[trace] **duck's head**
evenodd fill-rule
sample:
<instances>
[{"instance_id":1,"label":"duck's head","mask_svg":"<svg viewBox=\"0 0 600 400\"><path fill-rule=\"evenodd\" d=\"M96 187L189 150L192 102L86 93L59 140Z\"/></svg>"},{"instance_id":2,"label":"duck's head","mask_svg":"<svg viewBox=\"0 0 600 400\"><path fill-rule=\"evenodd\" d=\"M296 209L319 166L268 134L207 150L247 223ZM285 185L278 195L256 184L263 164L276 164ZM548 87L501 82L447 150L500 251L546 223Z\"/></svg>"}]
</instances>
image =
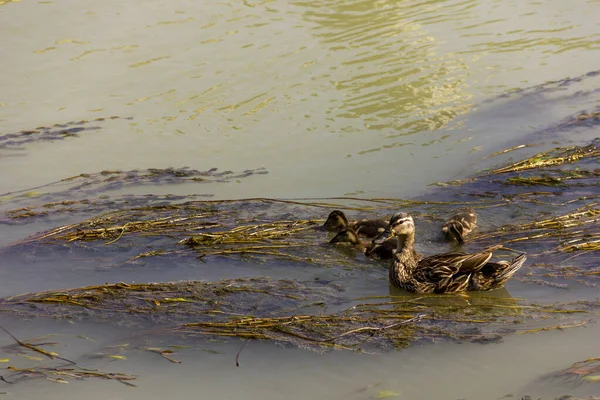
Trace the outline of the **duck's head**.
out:
<instances>
[{"instance_id":1,"label":"duck's head","mask_svg":"<svg viewBox=\"0 0 600 400\"><path fill-rule=\"evenodd\" d=\"M333 244L338 243L345 243L360 244L361 242L356 231L351 228L344 228L339 231L337 235L332 238L329 243Z\"/></svg>"},{"instance_id":2,"label":"duck's head","mask_svg":"<svg viewBox=\"0 0 600 400\"><path fill-rule=\"evenodd\" d=\"M347 218L343 212L339 210L333 210L329 215L322 227L328 231L338 231L348 226L349 222Z\"/></svg>"},{"instance_id":3,"label":"duck's head","mask_svg":"<svg viewBox=\"0 0 600 400\"><path fill-rule=\"evenodd\" d=\"M398 212L391 217L388 227L378 236L374 240L373 238L373 243L380 244L384 242L390 238L395 236L400 238L409 236L414 234L415 227L413 218L409 214L402 212Z\"/></svg>"}]
</instances>

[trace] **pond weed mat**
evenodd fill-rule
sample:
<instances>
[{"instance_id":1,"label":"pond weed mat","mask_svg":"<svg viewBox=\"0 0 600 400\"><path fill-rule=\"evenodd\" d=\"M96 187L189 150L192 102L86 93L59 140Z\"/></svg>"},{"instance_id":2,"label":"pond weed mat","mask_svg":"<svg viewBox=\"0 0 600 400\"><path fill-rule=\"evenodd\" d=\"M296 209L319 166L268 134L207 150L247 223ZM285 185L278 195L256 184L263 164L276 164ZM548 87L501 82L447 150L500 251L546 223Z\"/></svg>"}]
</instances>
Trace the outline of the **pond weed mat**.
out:
<instances>
[{"instance_id":1,"label":"pond weed mat","mask_svg":"<svg viewBox=\"0 0 600 400\"><path fill-rule=\"evenodd\" d=\"M139 263L149 257L182 257L206 259L213 257L241 257L263 262L278 258L305 264L324 265L348 262L326 247L327 236L318 229L330 211L337 208L345 210L351 218L388 217L399 210L411 213L417 222L417 243L420 236L436 242L441 223L457 210L466 206L473 207L480 216L480 228L468 241L466 251L475 250L498 242L541 257L540 263L552 256L560 262L577 256L584 269L591 266L587 255L600 249L600 191L597 168L600 152L596 141L587 146L573 146L548 150L500 168L491 169L460 183L452 182L430 194L415 199L363 198L344 197L324 199L278 199L258 198L238 200L190 200L185 196L129 196L125 198L67 200L7 211L0 222L8 224L30 223L40 219L50 220L56 215L79 215L90 209L100 213L88 218L39 233L8 247L4 251L30 252L42 246L69 246L75 249L93 248L95 252L115 256L109 249L127 249L128 259L116 258L110 264Z\"/></svg>"},{"instance_id":2,"label":"pond weed mat","mask_svg":"<svg viewBox=\"0 0 600 400\"><path fill-rule=\"evenodd\" d=\"M119 283L19 295L4 299L0 303L0 311L24 317L53 317L72 321L87 320L123 325L152 323L152 334L184 337L262 339L281 344L321 351L328 348L368 351L402 348L410 344L447 340L486 343L498 341L504 336L583 326L597 317L598 301L582 301L539 305L511 297L505 289L489 292L463 294L451 296L421 295L395 295L354 299L348 298L340 284L310 281L275 280L266 278L240 278L210 282L194 281L141 284ZM353 304L337 312L328 312L331 305Z\"/></svg>"},{"instance_id":3,"label":"pond weed mat","mask_svg":"<svg viewBox=\"0 0 600 400\"><path fill-rule=\"evenodd\" d=\"M412 199L338 197L326 199L274 199L212 200L195 196L133 196L66 199L6 211L0 223L15 225L87 216L79 220L37 233L1 250L6 255L26 257L46 256L66 250L75 258L92 251L95 262L117 268L134 265L142 269L150 259L163 264L180 260L201 264L214 260L242 259L251 267L257 263L282 268L327 268L372 271L373 276L385 277L386 262L376 262L326 244L329 235L318 229L331 210L340 208L352 218L385 217L401 210L413 214L418 227L417 240L428 241L447 251L453 246L441 241L441 224L457 210L467 206L475 208L480 218L480 227L465 243L466 252L501 243L512 249L528 253L528 264L513 278L525 284L568 290L580 286L595 288L600 272L597 259L600 212L598 178L598 142L589 145L552 149L465 180L443 183L431 194ZM438 296L421 296L393 290L387 295L358 298L345 288L343 279L316 281L260 277L201 281L149 283L118 283L30 293L0 299L0 312L25 319L39 317L139 327L139 332L130 338L133 349L159 354L156 360L178 363L175 353L199 340L258 340L320 352L335 349L363 352L387 351L417 344L447 341L493 344L506 336L572 329L598 322L599 301L585 300L538 302L513 297L504 289L488 292ZM38 377L61 383L62 379L99 377L127 384L136 377L118 372L92 372L76 365L49 366L42 362L30 368L13 367L5 377L8 382ZM161 348L144 345L146 339L159 337L174 345ZM125 357L110 350L103 352L105 357ZM170 177L183 178L177 174L167 171Z\"/></svg>"}]
</instances>

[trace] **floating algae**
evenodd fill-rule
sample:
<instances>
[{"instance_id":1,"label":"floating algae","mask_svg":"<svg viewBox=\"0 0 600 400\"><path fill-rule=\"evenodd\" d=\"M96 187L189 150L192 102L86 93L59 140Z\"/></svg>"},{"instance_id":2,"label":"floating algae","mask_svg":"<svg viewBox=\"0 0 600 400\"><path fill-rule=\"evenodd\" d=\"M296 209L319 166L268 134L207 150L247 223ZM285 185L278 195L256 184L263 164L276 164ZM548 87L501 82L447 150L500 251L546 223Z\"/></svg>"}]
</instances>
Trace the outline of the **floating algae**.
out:
<instances>
[{"instance_id":1,"label":"floating algae","mask_svg":"<svg viewBox=\"0 0 600 400\"><path fill-rule=\"evenodd\" d=\"M557 237L563 239L568 239L568 243L575 243L585 239L587 245L591 245L600 238L597 228L600 216L600 203L595 201L572 211L566 214L554 216L550 218L512 226L504 226L494 231L482 233L474 238L476 240L488 239L492 238L496 239L500 237L504 243L510 243L546 239L553 237ZM557 247L557 251L570 252L579 249L576 244L562 244Z\"/></svg>"},{"instance_id":2,"label":"floating algae","mask_svg":"<svg viewBox=\"0 0 600 400\"><path fill-rule=\"evenodd\" d=\"M597 144L591 144L585 147L577 146L562 148L557 148L537 154L524 160L517 162L501 168L495 169L489 172L490 176L509 172L517 172L525 170L543 168L551 166L561 165L574 163L585 158L597 158L600 154Z\"/></svg>"},{"instance_id":3,"label":"floating algae","mask_svg":"<svg viewBox=\"0 0 600 400\"><path fill-rule=\"evenodd\" d=\"M125 344L97 349L77 364L41 347L53 346L52 342L40 342L41 338L25 340L14 338L16 343L2 347L6 354L18 354L36 364L25 367L10 366L0 380L12 384L32 379L44 379L56 383L95 378L111 380L133 387L136 375L85 368L81 363L96 358L125 361L131 351L153 352L169 363L182 363L175 356L175 352L187 349L216 352L211 349L197 348L198 338L215 342L224 339L263 340L278 344L320 352L333 349L367 352L402 348L414 343L438 342L444 340L485 344L496 342L508 335L527 334L580 327L597 319L599 302L579 302L539 305L512 298L503 289L490 293L475 293L471 296L408 295L353 299L353 305L339 312L327 312L330 305L348 300L339 286L329 283L259 279L230 279L217 282L181 282L146 284L111 284L25 294L0 300L0 312L13 314L26 318L41 316L66 319L75 323L84 320L122 325L134 328L136 333L122 339ZM148 346L148 342L157 338L172 345L160 347ZM26 352L47 356L43 358L29 356Z\"/></svg>"},{"instance_id":4,"label":"floating algae","mask_svg":"<svg viewBox=\"0 0 600 400\"><path fill-rule=\"evenodd\" d=\"M580 302L539 305L510 297L506 291L488 295L476 293L471 296L385 296L376 298L348 299L340 287L332 283L309 282L257 278L253 279L229 279L216 282L183 282L144 284L110 284L14 296L0 301L0 311L26 317L40 317L66 318L72 321L87 320L132 326L144 326L151 320L153 329L147 334L158 334L210 338L229 337L266 340L277 343L315 350L334 348L354 350L380 350L404 347L414 342L419 343L446 340L486 343L499 340L505 335L529 333L583 326L596 317L599 302ZM329 306L350 302L355 304L341 311L328 313ZM143 334L143 330L138 333L138 340Z\"/></svg>"},{"instance_id":5,"label":"floating algae","mask_svg":"<svg viewBox=\"0 0 600 400\"><path fill-rule=\"evenodd\" d=\"M273 280L266 278L242 278L208 282L190 281L166 283L134 284L118 283L63 290L56 290L10 297L0 301L0 310L7 312L14 312L20 315L41 315L55 317L67 317L71 319L92 318L96 321L118 322L125 321L124 315L130 315L133 320L151 318L154 323L164 322L171 323L176 320L185 321L202 316L212 317L217 316L227 317L255 312L267 316L325 304L334 304L344 299L341 288L334 284L315 282L297 282L289 280Z\"/></svg>"},{"instance_id":6,"label":"floating algae","mask_svg":"<svg viewBox=\"0 0 600 400\"><path fill-rule=\"evenodd\" d=\"M0 381L11 385L20 382L33 379L44 379L56 383L69 383L69 379L81 380L91 378L99 378L107 380L114 380L129 386L137 386L129 381L136 380L136 376L123 373L105 372L85 368L72 361L59 356L56 352L47 351L41 347L43 345L50 346L57 343L33 343L33 340L20 340L2 326L0 328L16 342L14 344L3 346L2 350L9 354L13 353L33 361L43 361L38 357L29 355L23 352L27 350L36 354L46 356L44 358L64 362L61 364L52 366L40 365L30 366L25 368L21 368L10 365L6 369L10 373L0 376Z\"/></svg>"},{"instance_id":7,"label":"floating algae","mask_svg":"<svg viewBox=\"0 0 600 400\"><path fill-rule=\"evenodd\" d=\"M82 379L97 378L108 380L114 380L129 386L137 386L129 381L137 380L137 376L124 373L105 372L96 370L91 370L78 366L60 366L50 367L44 366L24 368L18 368L10 366L6 369L11 372L7 375L0 376L0 380L9 384L13 384L32 379L44 379L56 383L69 383L69 379L82 380Z\"/></svg>"},{"instance_id":8,"label":"floating algae","mask_svg":"<svg viewBox=\"0 0 600 400\"><path fill-rule=\"evenodd\" d=\"M565 379L571 381L576 381L579 383L595 383L600 382L600 357L591 357L591 358L573 363L569 368L554 372L543 377L542 380Z\"/></svg>"},{"instance_id":9,"label":"floating algae","mask_svg":"<svg viewBox=\"0 0 600 400\"><path fill-rule=\"evenodd\" d=\"M122 171L118 170L107 170L92 174L83 174L63 179L59 181L37 187L27 191L20 191L7 193L0 195L0 200L14 202L26 202L31 203L31 197L35 197L38 204L43 201L52 204L64 202L92 201L86 197L106 192L150 185L154 186L159 185L191 183L223 183L241 179L256 175L263 175L269 173L263 168L251 169L238 172L230 171L220 171L216 168L202 171L184 167L182 168L171 168ZM202 197L212 197L209 193Z\"/></svg>"},{"instance_id":10,"label":"floating algae","mask_svg":"<svg viewBox=\"0 0 600 400\"><path fill-rule=\"evenodd\" d=\"M506 184L516 185L539 186L557 186L564 187L577 185L581 184L576 180L580 179L597 178L600 176L600 171L592 171L576 169L571 170L563 170L551 171L556 174L553 175L546 173L539 176L532 176L526 177L519 175L509 178L506 182Z\"/></svg>"},{"instance_id":11,"label":"floating algae","mask_svg":"<svg viewBox=\"0 0 600 400\"><path fill-rule=\"evenodd\" d=\"M588 284L599 277L592 252L600 249L600 191L596 166L600 155L597 141L587 146L557 149L530 157L525 161L511 164L510 168L499 168L462 182L460 186L448 186L441 192L415 199L370 199L346 198L284 200L260 198L228 201L192 200L185 196L133 196L88 200L64 200L31 207L9 210L1 221L5 223L28 223L38 219L73 213L84 214L86 209L104 212L87 219L36 234L4 250L24 254L67 244L75 251L93 248L97 256L106 256L111 267L133 263L143 263L146 258L159 257L163 260L174 258L240 257L265 262L278 258L314 266L349 265L356 267L360 264L324 245L326 236L317 229L331 209L339 208L351 211L355 217L388 216L399 210L410 212L419 224L419 236L435 242L442 221L457 209L466 205L473 207L480 216L483 226L468 240L467 247L474 250L499 242L528 253L531 269L516 278L534 284L567 287L565 280L586 278ZM199 173L194 171L181 175L172 170L166 176L158 173L159 179L186 179ZM552 160L549 166L540 166L539 159ZM216 171L205 171L211 177L221 179ZM128 252L110 252L111 248L128 249ZM490 217L504 224L486 223ZM543 266L553 264L553 270L549 271ZM564 185L565 181L578 183Z\"/></svg>"},{"instance_id":12,"label":"floating algae","mask_svg":"<svg viewBox=\"0 0 600 400\"><path fill-rule=\"evenodd\" d=\"M67 138L79 137L81 133L89 131L96 131L102 129L98 126L87 126L90 124L100 122L107 120L122 119L133 119L129 117L112 116L107 118L103 117L96 118L92 120L82 120L55 124L51 126L43 126L33 129L25 130L15 133L4 134L0 135L0 149L4 149L21 148L23 145L43 141L52 141L63 140Z\"/></svg>"},{"instance_id":13,"label":"floating algae","mask_svg":"<svg viewBox=\"0 0 600 400\"><path fill-rule=\"evenodd\" d=\"M552 92L558 92L561 96L561 101L564 101L564 94L565 88L595 77L600 76L600 70L594 70L575 77L569 77L553 81L549 81L536 85L524 88L515 89L497 96L488 99L482 102L485 103L492 103L502 99L510 98L515 99L522 98L530 96L537 100L541 94ZM573 96L580 97L589 96L598 90L594 88L589 90L590 84L586 83L586 90L577 90ZM561 126L566 123L562 121L556 124L557 126ZM565 121L570 121L573 119L569 118Z\"/></svg>"},{"instance_id":14,"label":"floating algae","mask_svg":"<svg viewBox=\"0 0 600 400\"><path fill-rule=\"evenodd\" d=\"M138 208L152 206L157 208L164 207L171 207L171 205L185 201L206 197L206 195L128 195L118 197L102 196L98 198L91 199L71 200L60 200L39 205L34 204L29 206L15 209L10 209L5 212L4 217L0 219L0 224L9 225L24 225L35 221L42 218L59 220L66 217L94 215L113 210L121 210L129 208Z\"/></svg>"},{"instance_id":15,"label":"floating algae","mask_svg":"<svg viewBox=\"0 0 600 400\"><path fill-rule=\"evenodd\" d=\"M589 357L591 358L576 362L565 368L545 374L533 381L520 391L522 393L536 393L534 397L527 395L516 397L524 399L546 398L539 395L546 394L553 394L551 398L558 400L589 400L600 399L596 396L599 392L598 384L600 381L600 357ZM568 395L564 395L560 397L555 397L555 393L564 393L567 388L569 390Z\"/></svg>"}]
</instances>

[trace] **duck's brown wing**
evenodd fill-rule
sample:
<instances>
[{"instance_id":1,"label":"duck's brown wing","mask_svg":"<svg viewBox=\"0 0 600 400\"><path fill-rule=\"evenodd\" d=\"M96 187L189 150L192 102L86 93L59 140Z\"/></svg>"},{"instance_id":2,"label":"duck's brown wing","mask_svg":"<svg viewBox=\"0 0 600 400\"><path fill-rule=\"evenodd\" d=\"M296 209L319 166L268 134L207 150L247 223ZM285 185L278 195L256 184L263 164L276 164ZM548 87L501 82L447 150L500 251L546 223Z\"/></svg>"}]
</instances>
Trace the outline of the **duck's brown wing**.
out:
<instances>
[{"instance_id":1,"label":"duck's brown wing","mask_svg":"<svg viewBox=\"0 0 600 400\"><path fill-rule=\"evenodd\" d=\"M478 270L484 266L490 259L492 255L492 251L486 251L473 254L469 254L460 252L445 253L424 258L419 262L419 267L425 267L434 271L437 269L445 270L451 267L454 273L461 272L470 272Z\"/></svg>"},{"instance_id":2,"label":"duck's brown wing","mask_svg":"<svg viewBox=\"0 0 600 400\"><path fill-rule=\"evenodd\" d=\"M471 273L465 273L463 274L459 274L453 277L452 279L448 278L443 280L438 283L435 292L438 293L450 293L467 291L469 287L470 280L472 275Z\"/></svg>"},{"instance_id":3,"label":"duck's brown wing","mask_svg":"<svg viewBox=\"0 0 600 400\"><path fill-rule=\"evenodd\" d=\"M418 262L418 265L414 273L414 279L419 282L428 282L436 285L435 292L440 293L463 291L468 289L471 276L484 268L491 258L493 251L502 246L494 246L474 254L470 254L459 252L446 253L433 256L427 257Z\"/></svg>"},{"instance_id":4,"label":"duck's brown wing","mask_svg":"<svg viewBox=\"0 0 600 400\"><path fill-rule=\"evenodd\" d=\"M437 283L445 279L452 278L459 270L458 265L454 263L438 260L434 263L428 263L429 259L424 259L418 263L418 266L414 273L414 276L417 281Z\"/></svg>"},{"instance_id":5,"label":"duck's brown wing","mask_svg":"<svg viewBox=\"0 0 600 400\"><path fill-rule=\"evenodd\" d=\"M460 263L452 262L446 262L438 260L435 264L420 264L414 274L414 279L418 282L426 282L434 285L433 292L438 293L446 293L463 291L467 290L472 272L460 270Z\"/></svg>"},{"instance_id":6,"label":"duck's brown wing","mask_svg":"<svg viewBox=\"0 0 600 400\"><path fill-rule=\"evenodd\" d=\"M488 263L492 256L493 252L501 248L503 245L494 245L496 246L491 246L479 252L470 254L455 252L457 253L447 253L430 257L428 258L438 259L450 263L457 264L460 272L472 272L477 271L484 267Z\"/></svg>"},{"instance_id":7,"label":"duck's brown wing","mask_svg":"<svg viewBox=\"0 0 600 400\"><path fill-rule=\"evenodd\" d=\"M480 271L474 273L470 285L470 290L487 290L502 287L522 266L526 259L526 254L521 254L510 261L490 262L485 265Z\"/></svg>"}]
</instances>

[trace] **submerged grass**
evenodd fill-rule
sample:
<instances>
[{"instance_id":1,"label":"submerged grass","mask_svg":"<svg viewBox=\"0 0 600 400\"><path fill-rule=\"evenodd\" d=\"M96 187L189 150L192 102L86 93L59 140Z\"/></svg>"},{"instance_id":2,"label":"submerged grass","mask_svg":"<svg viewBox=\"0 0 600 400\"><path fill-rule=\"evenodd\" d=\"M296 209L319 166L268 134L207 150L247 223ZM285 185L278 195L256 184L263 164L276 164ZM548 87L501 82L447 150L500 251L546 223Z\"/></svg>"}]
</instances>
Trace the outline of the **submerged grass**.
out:
<instances>
[{"instance_id":1,"label":"submerged grass","mask_svg":"<svg viewBox=\"0 0 600 400\"><path fill-rule=\"evenodd\" d=\"M220 244L251 243L292 236L308 229L313 229L316 224L324 222L323 220L291 220L287 221L277 221L266 223L251 225L238 226L225 231L215 231L208 233L201 233L185 239L181 242L190 246Z\"/></svg>"},{"instance_id":2,"label":"submerged grass","mask_svg":"<svg viewBox=\"0 0 600 400\"><path fill-rule=\"evenodd\" d=\"M99 117L92 120L88 120L72 121L64 123L58 123L51 126L41 126L34 129L23 130L15 133L6 133L0 134L0 149L6 149L21 148L26 144L44 141L52 141L63 140L69 138L79 137L81 133L102 129L98 126L89 126L93 123L97 123L109 120L122 119L131 120L131 117L109 116L111 117Z\"/></svg>"},{"instance_id":3,"label":"submerged grass","mask_svg":"<svg viewBox=\"0 0 600 400\"><path fill-rule=\"evenodd\" d=\"M22 352L23 348L36 354L40 354L52 360L59 360L65 362L65 365L51 366L44 366L40 365L24 368L15 367L11 365L6 368L9 374L0 376L0 381L11 385L26 380L42 378L55 383L70 383L67 379L72 378L79 380L90 378L99 378L109 380L115 380L128 386L137 386L129 382L136 379L136 376L121 373L105 372L84 368L80 366L75 362L62 357L58 353L46 350L41 347L43 345L54 345L57 343L46 343L34 344L32 340L21 340L16 337L1 325L0 328L15 341L15 344L3 346L1 349L7 353L14 353L27 359L35 361L42 360L35 356L32 356Z\"/></svg>"},{"instance_id":4,"label":"submerged grass","mask_svg":"<svg viewBox=\"0 0 600 400\"><path fill-rule=\"evenodd\" d=\"M562 383L570 382L578 384L587 383L596 383L600 382L600 357L590 357L590 358L580 361L574 363L570 366L566 368L546 375L540 378L539 381L546 384L551 381L559 381Z\"/></svg>"},{"instance_id":5,"label":"submerged grass","mask_svg":"<svg viewBox=\"0 0 600 400\"><path fill-rule=\"evenodd\" d=\"M600 203L594 201L568 213L541 220L515 225L507 225L495 230L478 234L471 239L476 240L499 239L504 243L538 240L549 240L553 238L565 240L557 245L556 250L563 252L571 252L577 250L600 250L598 231L600 216Z\"/></svg>"},{"instance_id":6,"label":"submerged grass","mask_svg":"<svg viewBox=\"0 0 600 400\"><path fill-rule=\"evenodd\" d=\"M67 366L46 367L42 366L38 367L20 368L10 366L6 369L10 371L8 375L0 376L0 380L6 383L13 384L32 379L44 379L56 383L69 383L68 379L81 380L92 378L96 378L116 381L128 386L135 387L137 386L130 382L138 378L137 376L124 373L105 372L96 370L91 370L76 366Z\"/></svg>"},{"instance_id":7,"label":"submerged grass","mask_svg":"<svg viewBox=\"0 0 600 400\"><path fill-rule=\"evenodd\" d=\"M390 296L360 299L347 299L339 286L329 284L260 278L256 279L231 279L214 282L182 282L147 284L109 284L55 291L49 291L14 296L0 301L0 309L4 312L17 313L22 316L47 316L77 320L84 318L121 324L141 323L150 315L154 324L163 325L159 333L209 338L220 337L266 340L282 344L315 350L332 348L362 351L403 347L410 344L443 340L464 341L484 343L496 341L507 335L540 332L550 330L580 327L597 318L599 302L578 302L541 305L529 303L523 300L482 294L447 296ZM327 303L351 302L355 304L339 312L327 313ZM320 312L306 312L316 307L320 308Z\"/></svg>"},{"instance_id":8,"label":"submerged grass","mask_svg":"<svg viewBox=\"0 0 600 400\"><path fill-rule=\"evenodd\" d=\"M540 176L523 176L519 175L507 179L504 183L512 185L539 186L566 187L569 181L593 178L600 176L600 171L593 171L577 169L571 169L569 170L559 170L551 171L552 174L548 173L543 174Z\"/></svg>"},{"instance_id":9,"label":"submerged grass","mask_svg":"<svg viewBox=\"0 0 600 400\"><path fill-rule=\"evenodd\" d=\"M542 152L521 161L490 171L488 175L494 175L512 172L517 172L525 170L545 168L551 166L555 166L574 163L584 158L591 158L600 156L600 151L595 144L583 147L579 146L574 146L561 148L559 147L548 151Z\"/></svg>"}]
</instances>

